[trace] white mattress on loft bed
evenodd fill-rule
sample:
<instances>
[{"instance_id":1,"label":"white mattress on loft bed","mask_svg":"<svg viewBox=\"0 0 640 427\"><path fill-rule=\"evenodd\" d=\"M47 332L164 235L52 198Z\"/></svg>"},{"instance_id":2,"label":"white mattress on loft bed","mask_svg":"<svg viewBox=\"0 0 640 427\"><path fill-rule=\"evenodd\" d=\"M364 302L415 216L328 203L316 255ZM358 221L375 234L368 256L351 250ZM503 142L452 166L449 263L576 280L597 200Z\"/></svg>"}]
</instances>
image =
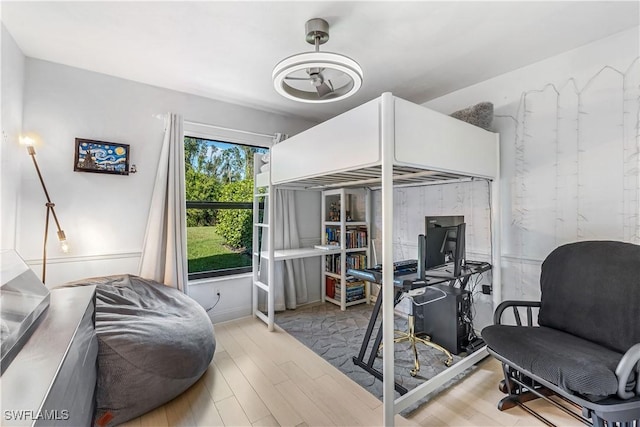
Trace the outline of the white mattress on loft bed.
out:
<instances>
[{"instance_id":1,"label":"white mattress on loft bed","mask_svg":"<svg viewBox=\"0 0 640 427\"><path fill-rule=\"evenodd\" d=\"M394 104L393 117L381 117L381 98L377 98L271 147L271 184L292 184L309 188L324 188L352 186L372 186L379 182L381 167L381 127L391 119L394 127L394 180L396 184L475 178L495 179L497 174L499 149L497 135L467 123L393 96ZM258 175L259 182L268 182L269 171Z\"/></svg>"}]
</instances>

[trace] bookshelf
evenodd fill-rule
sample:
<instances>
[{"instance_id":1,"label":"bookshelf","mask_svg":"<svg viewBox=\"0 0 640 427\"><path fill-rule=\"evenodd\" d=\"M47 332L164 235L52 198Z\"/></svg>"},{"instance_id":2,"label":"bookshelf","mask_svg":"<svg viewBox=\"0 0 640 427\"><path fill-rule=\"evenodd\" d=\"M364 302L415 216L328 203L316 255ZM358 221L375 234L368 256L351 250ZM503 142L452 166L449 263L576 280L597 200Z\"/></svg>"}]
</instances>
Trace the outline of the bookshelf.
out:
<instances>
[{"instance_id":1,"label":"bookshelf","mask_svg":"<svg viewBox=\"0 0 640 427\"><path fill-rule=\"evenodd\" d=\"M370 298L369 284L358 280L347 275L346 271L351 268L363 268L369 266L370 226L370 191L365 189L342 189L325 190L322 195L322 244L335 246L322 257L322 269L323 273L322 288L322 300L338 305L343 310L350 306L368 302Z\"/></svg>"}]
</instances>

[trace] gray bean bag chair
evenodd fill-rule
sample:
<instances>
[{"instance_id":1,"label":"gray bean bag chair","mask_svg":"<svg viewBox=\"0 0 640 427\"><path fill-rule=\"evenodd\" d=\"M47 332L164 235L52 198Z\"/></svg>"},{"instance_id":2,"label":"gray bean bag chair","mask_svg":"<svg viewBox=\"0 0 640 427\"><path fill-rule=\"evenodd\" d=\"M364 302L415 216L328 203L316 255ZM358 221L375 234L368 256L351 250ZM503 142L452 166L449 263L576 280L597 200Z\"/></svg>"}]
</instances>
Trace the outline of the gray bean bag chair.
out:
<instances>
[{"instance_id":1,"label":"gray bean bag chair","mask_svg":"<svg viewBox=\"0 0 640 427\"><path fill-rule=\"evenodd\" d=\"M96 329L99 345L95 422L99 426L117 425L147 412L173 399L194 384L207 369L213 357L215 346L213 326L205 310L196 302L178 290L153 281L130 275L118 275L88 279L64 285L69 286L96 285Z\"/></svg>"}]
</instances>

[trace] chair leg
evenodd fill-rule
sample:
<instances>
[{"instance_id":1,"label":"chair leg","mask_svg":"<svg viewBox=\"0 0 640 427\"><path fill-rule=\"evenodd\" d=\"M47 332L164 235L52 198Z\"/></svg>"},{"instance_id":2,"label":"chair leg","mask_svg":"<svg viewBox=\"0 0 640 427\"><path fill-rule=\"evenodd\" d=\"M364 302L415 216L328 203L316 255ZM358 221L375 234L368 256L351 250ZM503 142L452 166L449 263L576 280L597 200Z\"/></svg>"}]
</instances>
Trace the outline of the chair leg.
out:
<instances>
[{"instance_id":1,"label":"chair leg","mask_svg":"<svg viewBox=\"0 0 640 427\"><path fill-rule=\"evenodd\" d=\"M420 369L420 365L418 355L416 344L417 340L415 334L415 320L414 316L409 316L408 322L409 326L409 333L411 345L414 357L414 369L410 371L410 375L414 377L416 376Z\"/></svg>"},{"instance_id":2,"label":"chair leg","mask_svg":"<svg viewBox=\"0 0 640 427\"><path fill-rule=\"evenodd\" d=\"M537 399L540 397L527 389L516 382L512 376L518 376L517 381L524 382L519 372L511 369L507 364L503 363L502 364L504 380L500 381L499 390L508 395L498 402L498 409L502 411L512 408L526 402ZM535 390L544 396L548 396L554 394L548 388L540 388ZM536 386L533 384L532 388Z\"/></svg>"},{"instance_id":3,"label":"chair leg","mask_svg":"<svg viewBox=\"0 0 640 427\"><path fill-rule=\"evenodd\" d=\"M418 337L415 332L415 316L409 313L408 318L408 332L396 331L395 332L397 336L394 340L394 343L400 343L405 341L409 341L414 357L414 368L410 371L410 375L415 377L418 373L420 369L420 365L416 343L420 343L433 348L445 354L448 357L442 362L447 366L451 366L453 359L453 357L449 351L428 339ZM382 348L382 344L381 343L377 350L379 355Z\"/></svg>"},{"instance_id":4,"label":"chair leg","mask_svg":"<svg viewBox=\"0 0 640 427\"><path fill-rule=\"evenodd\" d=\"M509 391L510 387L512 389L516 386L514 382L510 380L503 380L505 379L501 380L498 387L501 392L509 395Z\"/></svg>"},{"instance_id":5,"label":"chair leg","mask_svg":"<svg viewBox=\"0 0 640 427\"><path fill-rule=\"evenodd\" d=\"M423 338L416 337L416 341L433 348L445 354L448 357L442 362L447 366L451 366L451 365L453 361L453 357L451 353L443 347L427 339Z\"/></svg>"},{"instance_id":6,"label":"chair leg","mask_svg":"<svg viewBox=\"0 0 640 427\"><path fill-rule=\"evenodd\" d=\"M507 410L526 402L540 398L541 397L529 391L525 391L517 394L511 394L505 397L498 402L498 409L501 411ZM546 396L554 395L552 394L554 393L547 389L538 390L538 392Z\"/></svg>"},{"instance_id":7,"label":"chair leg","mask_svg":"<svg viewBox=\"0 0 640 427\"><path fill-rule=\"evenodd\" d=\"M603 419L598 416L594 413L591 414L591 419L593 426L594 427L605 427L606 425Z\"/></svg>"}]
</instances>

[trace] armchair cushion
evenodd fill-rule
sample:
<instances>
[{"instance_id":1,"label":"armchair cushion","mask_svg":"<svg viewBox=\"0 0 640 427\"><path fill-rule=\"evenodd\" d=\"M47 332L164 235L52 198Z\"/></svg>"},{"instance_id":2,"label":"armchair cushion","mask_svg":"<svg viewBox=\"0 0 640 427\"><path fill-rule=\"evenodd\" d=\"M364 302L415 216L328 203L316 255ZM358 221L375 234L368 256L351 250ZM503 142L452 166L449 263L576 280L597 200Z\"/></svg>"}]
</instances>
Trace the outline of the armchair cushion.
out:
<instances>
[{"instance_id":1,"label":"armchair cushion","mask_svg":"<svg viewBox=\"0 0 640 427\"><path fill-rule=\"evenodd\" d=\"M615 371L622 354L607 349L595 343L555 329L544 327L528 327L504 325L491 325L482 330L482 336L489 345L490 349L505 359L525 370L565 389L580 394L593 401L600 400L608 396L616 394L618 383Z\"/></svg>"},{"instance_id":2,"label":"armchair cushion","mask_svg":"<svg viewBox=\"0 0 640 427\"><path fill-rule=\"evenodd\" d=\"M613 241L585 241L562 246L554 250L543 262L541 274L541 305L538 321L541 326L551 327L600 344L612 350L623 353L640 340L640 245Z\"/></svg>"}]
</instances>

